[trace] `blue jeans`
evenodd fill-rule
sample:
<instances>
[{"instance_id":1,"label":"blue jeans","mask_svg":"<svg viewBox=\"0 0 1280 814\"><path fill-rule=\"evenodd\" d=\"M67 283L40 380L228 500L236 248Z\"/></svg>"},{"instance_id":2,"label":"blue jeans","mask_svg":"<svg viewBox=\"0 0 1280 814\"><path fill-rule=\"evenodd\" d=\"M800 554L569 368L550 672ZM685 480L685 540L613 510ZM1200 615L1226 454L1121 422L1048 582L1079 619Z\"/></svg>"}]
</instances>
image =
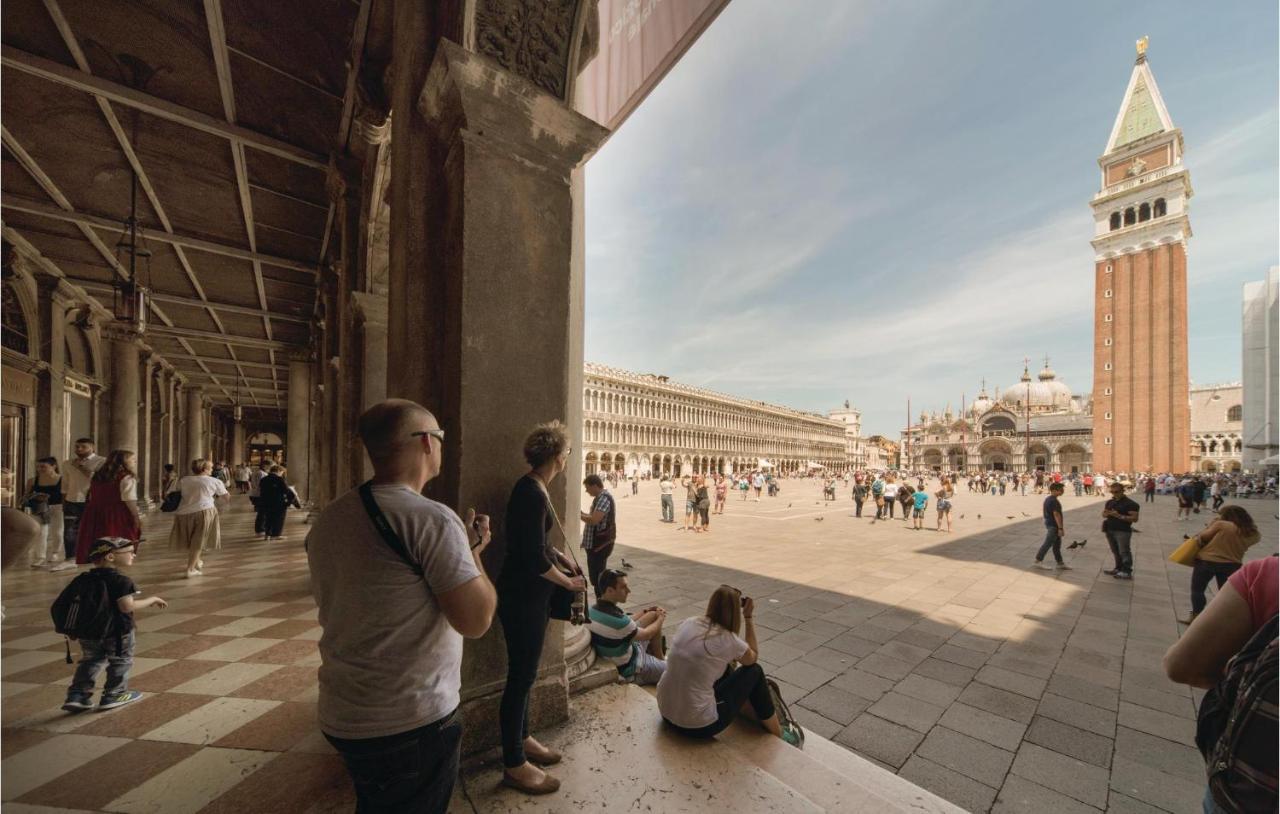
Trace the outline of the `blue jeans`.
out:
<instances>
[{"instance_id":1,"label":"blue jeans","mask_svg":"<svg viewBox=\"0 0 1280 814\"><path fill-rule=\"evenodd\" d=\"M674 522L674 506L673 495L667 494L661 495L661 503L662 517L664 522Z\"/></svg>"},{"instance_id":2,"label":"blue jeans","mask_svg":"<svg viewBox=\"0 0 1280 814\"><path fill-rule=\"evenodd\" d=\"M106 680L102 698L127 691L128 675L132 667L135 642L135 632L131 630L118 641L115 637L99 640L79 639L82 655L77 667L66 699L88 702L92 697L98 673L105 665L106 669Z\"/></svg>"},{"instance_id":3,"label":"blue jeans","mask_svg":"<svg viewBox=\"0 0 1280 814\"><path fill-rule=\"evenodd\" d=\"M74 562L76 553L79 523L86 504L82 502L78 503L64 500L63 504L63 539L65 560Z\"/></svg>"},{"instance_id":4,"label":"blue jeans","mask_svg":"<svg viewBox=\"0 0 1280 814\"><path fill-rule=\"evenodd\" d=\"M355 786L358 814L418 814L424 812L443 814L447 810L458 773L462 725L456 710L443 719L410 731L389 736L365 739L342 739L324 735L341 755Z\"/></svg>"},{"instance_id":5,"label":"blue jeans","mask_svg":"<svg viewBox=\"0 0 1280 814\"><path fill-rule=\"evenodd\" d=\"M1131 547L1131 531L1106 531L1104 532L1115 561L1115 569L1120 572L1127 573L1132 573L1133 567L1133 561Z\"/></svg>"},{"instance_id":6,"label":"blue jeans","mask_svg":"<svg viewBox=\"0 0 1280 814\"><path fill-rule=\"evenodd\" d=\"M1055 560L1058 564L1062 564L1063 560L1061 550L1061 538L1056 527L1051 528L1046 528L1046 534L1045 539L1038 552L1035 559L1037 563L1042 562L1047 553L1052 549Z\"/></svg>"}]
</instances>

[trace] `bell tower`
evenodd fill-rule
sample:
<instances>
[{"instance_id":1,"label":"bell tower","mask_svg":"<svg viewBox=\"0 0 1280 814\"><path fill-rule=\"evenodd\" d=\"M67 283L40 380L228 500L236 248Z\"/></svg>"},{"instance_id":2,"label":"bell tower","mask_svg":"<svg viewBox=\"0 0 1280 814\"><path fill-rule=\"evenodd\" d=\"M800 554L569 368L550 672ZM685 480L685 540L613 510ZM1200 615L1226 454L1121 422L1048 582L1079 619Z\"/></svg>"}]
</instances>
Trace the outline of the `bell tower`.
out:
<instances>
[{"instance_id":1,"label":"bell tower","mask_svg":"<svg viewBox=\"0 0 1280 814\"><path fill-rule=\"evenodd\" d=\"M1186 472L1189 468L1190 419L1187 329L1187 240L1192 236L1187 203L1194 193L1184 161L1182 132L1171 121L1147 59L1147 37L1137 42L1137 58L1103 155L1098 160L1101 171L1100 189L1091 202L1095 223L1095 290L1093 456L1095 470L1118 472Z\"/></svg>"}]
</instances>

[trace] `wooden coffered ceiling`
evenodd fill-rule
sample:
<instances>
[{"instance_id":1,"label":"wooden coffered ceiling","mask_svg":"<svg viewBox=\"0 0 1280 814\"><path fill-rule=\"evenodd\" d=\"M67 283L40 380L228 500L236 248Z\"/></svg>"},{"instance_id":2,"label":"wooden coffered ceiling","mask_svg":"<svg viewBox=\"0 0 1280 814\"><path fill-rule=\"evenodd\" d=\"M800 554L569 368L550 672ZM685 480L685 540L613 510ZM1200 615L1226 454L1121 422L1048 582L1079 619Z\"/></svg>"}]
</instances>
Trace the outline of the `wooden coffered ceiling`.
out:
<instances>
[{"instance_id":1,"label":"wooden coffered ceiling","mask_svg":"<svg viewBox=\"0 0 1280 814\"><path fill-rule=\"evenodd\" d=\"M270 410L284 406L286 351L308 346L318 267L328 248L334 215L325 186L331 152L344 150L350 134L356 79L372 0L4 0L1 65L2 219L7 237L33 246L72 282L110 307L113 252L129 209L131 168L139 174L139 217L150 249L153 298L147 342L193 382L205 383L210 397L228 404L238 387L241 403ZM138 70L155 72L141 88Z\"/></svg>"}]
</instances>

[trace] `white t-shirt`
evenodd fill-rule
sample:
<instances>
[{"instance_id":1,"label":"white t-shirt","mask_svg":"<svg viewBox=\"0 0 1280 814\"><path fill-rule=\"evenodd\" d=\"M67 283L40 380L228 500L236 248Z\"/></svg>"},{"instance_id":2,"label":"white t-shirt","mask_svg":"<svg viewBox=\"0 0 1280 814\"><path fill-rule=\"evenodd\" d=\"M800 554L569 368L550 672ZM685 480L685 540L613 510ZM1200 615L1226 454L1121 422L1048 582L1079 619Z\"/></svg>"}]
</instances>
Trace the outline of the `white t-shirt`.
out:
<instances>
[{"instance_id":1,"label":"white t-shirt","mask_svg":"<svg viewBox=\"0 0 1280 814\"><path fill-rule=\"evenodd\" d=\"M74 457L64 461L60 468L62 475L62 489L65 501L76 503L86 503L90 485L90 478L105 462L106 458L95 453L81 459Z\"/></svg>"},{"instance_id":2,"label":"white t-shirt","mask_svg":"<svg viewBox=\"0 0 1280 814\"><path fill-rule=\"evenodd\" d=\"M174 513L180 515L200 512L209 509L216 508L215 497L229 495L225 485L221 480L209 476L201 475L189 475L182 478L177 485L182 497L179 506Z\"/></svg>"},{"instance_id":3,"label":"white t-shirt","mask_svg":"<svg viewBox=\"0 0 1280 814\"><path fill-rule=\"evenodd\" d=\"M892 500L896 498L899 488L899 484L895 483L887 483L884 485L883 496L886 500Z\"/></svg>"},{"instance_id":4,"label":"white t-shirt","mask_svg":"<svg viewBox=\"0 0 1280 814\"><path fill-rule=\"evenodd\" d=\"M119 486L121 500L127 502L137 500L137 480L132 476L127 475L120 479Z\"/></svg>"},{"instance_id":5,"label":"white t-shirt","mask_svg":"<svg viewBox=\"0 0 1280 814\"><path fill-rule=\"evenodd\" d=\"M250 469L244 465L235 467L234 472L234 479L238 482L247 482L250 478Z\"/></svg>"},{"instance_id":6,"label":"white t-shirt","mask_svg":"<svg viewBox=\"0 0 1280 814\"><path fill-rule=\"evenodd\" d=\"M312 527L306 542L313 592L318 606L321 625L318 716L322 731L337 738L358 739L388 736L412 730L443 718L459 705L463 637L448 623L435 598L479 576L462 522L451 509L400 485L374 485L374 500L425 575L419 578L377 533L356 489L331 502Z\"/></svg>"},{"instance_id":7,"label":"white t-shirt","mask_svg":"<svg viewBox=\"0 0 1280 814\"><path fill-rule=\"evenodd\" d=\"M662 495L669 495L673 494L674 488L674 484L668 479L664 478L660 483L660 491Z\"/></svg>"},{"instance_id":8,"label":"white t-shirt","mask_svg":"<svg viewBox=\"0 0 1280 814\"><path fill-rule=\"evenodd\" d=\"M661 715L670 722L687 729L697 729L714 723L718 720L714 686L730 662L740 659L748 649L747 643L740 637L702 617L693 617L682 622L673 637L667 656L667 667L657 687L657 699Z\"/></svg>"}]
</instances>

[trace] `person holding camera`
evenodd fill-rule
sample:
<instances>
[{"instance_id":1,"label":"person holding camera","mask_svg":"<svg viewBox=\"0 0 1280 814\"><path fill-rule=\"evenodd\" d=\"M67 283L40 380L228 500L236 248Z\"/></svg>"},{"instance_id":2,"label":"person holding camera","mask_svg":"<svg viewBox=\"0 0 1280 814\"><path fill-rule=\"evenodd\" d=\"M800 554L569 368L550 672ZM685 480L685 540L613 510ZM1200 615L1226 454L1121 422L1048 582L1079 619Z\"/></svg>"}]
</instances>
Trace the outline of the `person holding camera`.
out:
<instances>
[{"instance_id":1,"label":"person holding camera","mask_svg":"<svg viewBox=\"0 0 1280 814\"><path fill-rule=\"evenodd\" d=\"M464 638L481 638L491 625L497 599L480 558L489 541L489 518L467 510L465 523L452 509L421 494L426 484L440 473L444 433L431 413L416 402L394 398L374 404L360 416L357 429L375 470L372 480L330 502L314 523L305 545L321 629L318 714L321 732L341 755L354 784L359 812L446 812L458 772L463 724L458 715Z\"/></svg>"},{"instance_id":2,"label":"person holding camera","mask_svg":"<svg viewBox=\"0 0 1280 814\"><path fill-rule=\"evenodd\" d=\"M523 454L531 470L518 480L512 490L505 514L506 553L498 583L498 614L504 630L509 668L499 710L504 771L502 784L529 794L549 794L559 789L559 781L538 767L558 763L563 756L528 734L528 698L535 682L550 614L552 593L557 586L572 592L584 592L587 584L578 567L550 544L549 532L558 520L549 495L550 483L563 473L571 450L565 426L557 420L536 426L524 442Z\"/></svg>"},{"instance_id":3,"label":"person holding camera","mask_svg":"<svg viewBox=\"0 0 1280 814\"><path fill-rule=\"evenodd\" d=\"M604 486L600 476L590 473L583 481L584 488L593 501L590 510L580 513L580 519L584 525L581 547L587 552L589 582L596 597L600 595L598 581L601 573L606 570L609 557L613 551L617 528L615 502L610 492Z\"/></svg>"},{"instance_id":4,"label":"person holding camera","mask_svg":"<svg viewBox=\"0 0 1280 814\"><path fill-rule=\"evenodd\" d=\"M748 707L765 730L794 746L800 743L799 733L790 726L782 725L758 657L757 636L753 620L755 602L736 588L722 584L710 597L705 616L689 618L681 624L672 638L667 653L667 667L657 686L658 707L663 719L677 731L689 737L710 738L725 730L740 712ZM745 639L737 635L745 620Z\"/></svg>"}]
</instances>

